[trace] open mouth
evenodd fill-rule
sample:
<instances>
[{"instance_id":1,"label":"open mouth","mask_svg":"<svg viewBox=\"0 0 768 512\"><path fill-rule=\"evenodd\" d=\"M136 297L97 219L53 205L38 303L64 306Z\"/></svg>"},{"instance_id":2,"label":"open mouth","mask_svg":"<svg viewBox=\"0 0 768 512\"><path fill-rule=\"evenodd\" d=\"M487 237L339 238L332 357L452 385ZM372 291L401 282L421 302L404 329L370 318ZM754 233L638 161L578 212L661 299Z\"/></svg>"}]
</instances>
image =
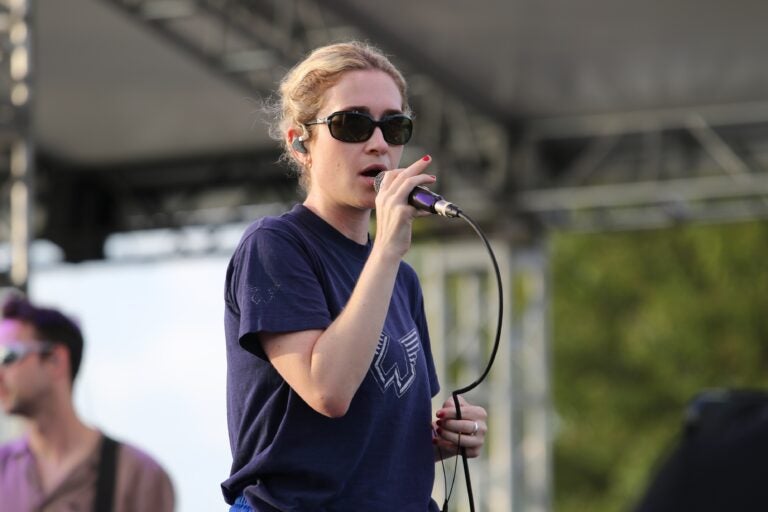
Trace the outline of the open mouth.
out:
<instances>
[{"instance_id":1,"label":"open mouth","mask_svg":"<svg viewBox=\"0 0 768 512\"><path fill-rule=\"evenodd\" d=\"M383 166L374 166L364 170L362 173L363 176L374 178L380 173L386 170Z\"/></svg>"}]
</instances>

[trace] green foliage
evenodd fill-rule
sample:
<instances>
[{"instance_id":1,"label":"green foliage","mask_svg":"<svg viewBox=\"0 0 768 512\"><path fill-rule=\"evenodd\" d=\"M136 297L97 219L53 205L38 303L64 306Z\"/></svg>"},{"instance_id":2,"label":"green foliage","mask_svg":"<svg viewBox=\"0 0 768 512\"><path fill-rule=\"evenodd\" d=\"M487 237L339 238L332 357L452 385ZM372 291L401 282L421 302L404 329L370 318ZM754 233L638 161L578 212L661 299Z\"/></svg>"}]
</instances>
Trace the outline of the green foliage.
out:
<instances>
[{"instance_id":1,"label":"green foliage","mask_svg":"<svg viewBox=\"0 0 768 512\"><path fill-rule=\"evenodd\" d=\"M703 388L768 388L768 222L732 225L680 227L661 231L613 234L555 234L552 245L554 402L558 418L555 445L555 510L559 512L629 511L641 495L659 462L676 441L686 403Z\"/></svg>"}]
</instances>

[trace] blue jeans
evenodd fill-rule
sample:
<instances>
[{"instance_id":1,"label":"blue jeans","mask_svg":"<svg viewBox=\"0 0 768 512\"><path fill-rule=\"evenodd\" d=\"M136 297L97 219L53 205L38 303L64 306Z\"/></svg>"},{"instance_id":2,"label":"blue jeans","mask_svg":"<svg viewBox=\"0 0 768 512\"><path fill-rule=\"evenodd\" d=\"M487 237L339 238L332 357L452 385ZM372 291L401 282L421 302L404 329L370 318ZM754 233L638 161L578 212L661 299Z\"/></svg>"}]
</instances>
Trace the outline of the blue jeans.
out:
<instances>
[{"instance_id":1,"label":"blue jeans","mask_svg":"<svg viewBox=\"0 0 768 512\"><path fill-rule=\"evenodd\" d=\"M229 512L253 512L253 510L246 500L244 496L240 495L235 501L231 507Z\"/></svg>"}]
</instances>

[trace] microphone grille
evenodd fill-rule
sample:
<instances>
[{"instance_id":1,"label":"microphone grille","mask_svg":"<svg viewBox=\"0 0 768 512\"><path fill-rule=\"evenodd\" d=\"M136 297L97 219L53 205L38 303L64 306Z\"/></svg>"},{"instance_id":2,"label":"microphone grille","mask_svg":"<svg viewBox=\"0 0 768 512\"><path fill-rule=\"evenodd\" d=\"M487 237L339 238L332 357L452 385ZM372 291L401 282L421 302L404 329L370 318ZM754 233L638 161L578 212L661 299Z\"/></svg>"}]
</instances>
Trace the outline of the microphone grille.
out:
<instances>
[{"instance_id":1,"label":"microphone grille","mask_svg":"<svg viewBox=\"0 0 768 512\"><path fill-rule=\"evenodd\" d=\"M378 193L380 189L382 181L383 181L384 177L386 171L380 171L376 176L374 180L374 189L376 193Z\"/></svg>"}]
</instances>

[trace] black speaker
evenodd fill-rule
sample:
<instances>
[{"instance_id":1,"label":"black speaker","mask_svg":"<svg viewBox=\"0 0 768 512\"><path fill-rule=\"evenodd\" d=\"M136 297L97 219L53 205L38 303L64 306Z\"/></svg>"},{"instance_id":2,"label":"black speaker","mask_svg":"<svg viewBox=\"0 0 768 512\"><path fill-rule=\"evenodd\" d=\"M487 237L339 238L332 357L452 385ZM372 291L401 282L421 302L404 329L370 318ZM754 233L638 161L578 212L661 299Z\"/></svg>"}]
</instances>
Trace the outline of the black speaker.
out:
<instances>
[{"instance_id":1,"label":"black speaker","mask_svg":"<svg viewBox=\"0 0 768 512\"><path fill-rule=\"evenodd\" d=\"M634 512L747 512L768 510L768 485L765 480L768 473L768 392L753 390L714 390L700 393L690 402L686 412L686 420L678 442L664 460Z\"/></svg>"}]
</instances>

